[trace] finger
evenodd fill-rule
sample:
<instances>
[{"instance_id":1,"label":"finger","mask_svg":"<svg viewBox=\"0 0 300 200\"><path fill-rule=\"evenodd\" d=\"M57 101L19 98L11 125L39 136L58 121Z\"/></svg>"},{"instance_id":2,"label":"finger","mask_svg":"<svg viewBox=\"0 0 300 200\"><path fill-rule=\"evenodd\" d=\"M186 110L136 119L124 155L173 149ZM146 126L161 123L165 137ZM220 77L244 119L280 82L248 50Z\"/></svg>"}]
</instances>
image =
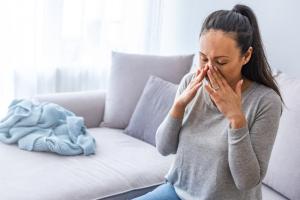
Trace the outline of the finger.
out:
<instances>
[{"instance_id":1,"label":"finger","mask_svg":"<svg viewBox=\"0 0 300 200\"><path fill-rule=\"evenodd\" d=\"M201 68L197 68L196 72L189 84L189 85L193 85L194 84L202 69Z\"/></svg>"},{"instance_id":2,"label":"finger","mask_svg":"<svg viewBox=\"0 0 300 200\"><path fill-rule=\"evenodd\" d=\"M213 69L213 73L215 77L217 82L221 87L224 86L224 83L222 82L226 81L223 76L217 68L218 67L214 66L211 68Z\"/></svg>"},{"instance_id":3,"label":"finger","mask_svg":"<svg viewBox=\"0 0 300 200\"><path fill-rule=\"evenodd\" d=\"M210 81L210 86L213 88L220 87L216 82L215 78L212 73L212 71L210 68L207 73L208 75L208 77Z\"/></svg>"},{"instance_id":4,"label":"finger","mask_svg":"<svg viewBox=\"0 0 300 200\"><path fill-rule=\"evenodd\" d=\"M201 68L197 68L196 73L193 79L193 82L196 82L198 77L199 77L200 72L201 74L202 69Z\"/></svg>"},{"instance_id":5,"label":"finger","mask_svg":"<svg viewBox=\"0 0 300 200\"><path fill-rule=\"evenodd\" d=\"M204 79L206 74L207 74L208 68L206 65L203 69L202 67L202 70L200 74L200 78L199 78L201 82L203 79Z\"/></svg>"},{"instance_id":6,"label":"finger","mask_svg":"<svg viewBox=\"0 0 300 200\"><path fill-rule=\"evenodd\" d=\"M205 88L210 95L213 95L214 93L214 91L212 87L208 84L207 85L206 83Z\"/></svg>"},{"instance_id":7,"label":"finger","mask_svg":"<svg viewBox=\"0 0 300 200\"><path fill-rule=\"evenodd\" d=\"M217 72L218 76L222 83L224 87L230 87L227 81L224 76L217 67L214 66L215 71Z\"/></svg>"},{"instance_id":8,"label":"finger","mask_svg":"<svg viewBox=\"0 0 300 200\"><path fill-rule=\"evenodd\" d=\"M216 94L214 89L208 84L207 84L204 86L206 90L209 94L212 100L215 102L215 96Z\"/></svg>"},{"instance_id":9,"label":"finger","mask_svg":"<svg viewBox=\"0 0 300 200\"><path fill-rule=\"evenodd\" d=\"M197 91L200 87L202 84L202 82L198 83L192 88L193 91Z\"/></svg>"},{"instance_id":10,"label":"finger","mask_svg":"<svg viewBox=\"0 0 300 200\"><path fill-rule=\"evenodd\" d=\"M215 69L215 67L211 66L210 68L212 73L211 73L213 77L216 84L216 87L219 87L221 90L223 88L223 84L218 75Z\"/></svg>"},{"instance_id":11,"label":"finger","mask_svg":"<svg viewBox=\"0 0 300 200\"><path fill-rule=\"evenodd\" d=\"M195 77L193 83L191 85L193 86L198 83L199 83L200 81L201 83L204 78L206 73L205 68L201 68L199 74L196 76Z\"/></svg>"}]
</instances>

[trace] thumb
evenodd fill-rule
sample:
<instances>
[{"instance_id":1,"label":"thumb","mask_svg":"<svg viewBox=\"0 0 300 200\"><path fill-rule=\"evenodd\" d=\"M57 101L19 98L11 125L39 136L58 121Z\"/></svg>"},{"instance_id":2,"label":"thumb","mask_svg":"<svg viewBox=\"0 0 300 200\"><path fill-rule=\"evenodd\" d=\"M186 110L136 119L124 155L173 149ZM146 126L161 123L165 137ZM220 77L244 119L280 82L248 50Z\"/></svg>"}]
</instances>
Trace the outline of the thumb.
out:
<instances>
[{"instance_id":1,"label":"thumb","mask_svg":"<svg viewBox=\"0 0 300 200\"><path fill-rule=\"evenodd\" d=\"M238 95L239 96L241 97L242 89L243 79L242 79L239 81L238 82L236 85L235 91Z\"/></svg>"}]
</instances>

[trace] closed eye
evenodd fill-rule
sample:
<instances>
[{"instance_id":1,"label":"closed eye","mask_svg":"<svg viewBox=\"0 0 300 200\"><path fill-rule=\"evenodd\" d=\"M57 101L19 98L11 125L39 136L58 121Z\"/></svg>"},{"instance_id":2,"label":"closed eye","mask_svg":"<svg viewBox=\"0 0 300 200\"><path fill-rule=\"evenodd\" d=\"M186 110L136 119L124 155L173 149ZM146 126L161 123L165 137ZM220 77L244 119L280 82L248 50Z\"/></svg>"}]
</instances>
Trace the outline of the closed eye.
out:
<instances>
[{"instance_id":1,"label":"closed eye","mask_svg":"<svg viewBox=\"0 0 300 200\"><path fill-rule=\"evenodd\" d=\"M217 62L219 61L215 62L219 65L224 65L228 63L224 62Z\"/></svg>"}]
</instances>

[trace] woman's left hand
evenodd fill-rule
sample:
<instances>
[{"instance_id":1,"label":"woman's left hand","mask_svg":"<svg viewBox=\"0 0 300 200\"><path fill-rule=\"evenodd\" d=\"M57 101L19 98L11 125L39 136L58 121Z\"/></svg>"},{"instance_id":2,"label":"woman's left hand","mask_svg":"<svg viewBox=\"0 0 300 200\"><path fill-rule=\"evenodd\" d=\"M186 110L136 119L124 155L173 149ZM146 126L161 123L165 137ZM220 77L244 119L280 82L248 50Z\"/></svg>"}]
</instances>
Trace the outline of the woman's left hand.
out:
<instances>
[{"instance_id":1,"label":"woman's left hand","mask_svg":"<svg viewBox=\"0 0 300 200\"><path fill-rule=\"evenodd\" d=\"M246 119L243 113L242 108L242 88L243 80L238 81L234 91L231 87L227 82L223 75L219 72L217 68L210 66L207 73L210 80L211 85L204 85L212 100L213 100L220 112L222 112L225 116L230 122L231 128L243 128L246 124Z\"/></svg>"}]
</instances>

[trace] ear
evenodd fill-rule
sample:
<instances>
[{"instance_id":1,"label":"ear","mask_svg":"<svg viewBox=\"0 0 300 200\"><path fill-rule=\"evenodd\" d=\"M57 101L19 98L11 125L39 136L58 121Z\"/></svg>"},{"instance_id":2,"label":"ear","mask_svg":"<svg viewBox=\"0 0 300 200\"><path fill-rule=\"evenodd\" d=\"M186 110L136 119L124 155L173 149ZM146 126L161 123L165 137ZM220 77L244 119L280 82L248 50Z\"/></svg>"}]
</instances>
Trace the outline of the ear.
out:
<instances>
[{"instance_id":1,"label":"ear","mask_svg":"<svg viewBox=\"0 0 300 200\"><path fill-rule=\"evenodd\" d=\"M247 64L250 60L252 55L253 50L254 49L250 46L245 54L244 53L243 60L243 65Z\"/></svg>"}]
</instances>

